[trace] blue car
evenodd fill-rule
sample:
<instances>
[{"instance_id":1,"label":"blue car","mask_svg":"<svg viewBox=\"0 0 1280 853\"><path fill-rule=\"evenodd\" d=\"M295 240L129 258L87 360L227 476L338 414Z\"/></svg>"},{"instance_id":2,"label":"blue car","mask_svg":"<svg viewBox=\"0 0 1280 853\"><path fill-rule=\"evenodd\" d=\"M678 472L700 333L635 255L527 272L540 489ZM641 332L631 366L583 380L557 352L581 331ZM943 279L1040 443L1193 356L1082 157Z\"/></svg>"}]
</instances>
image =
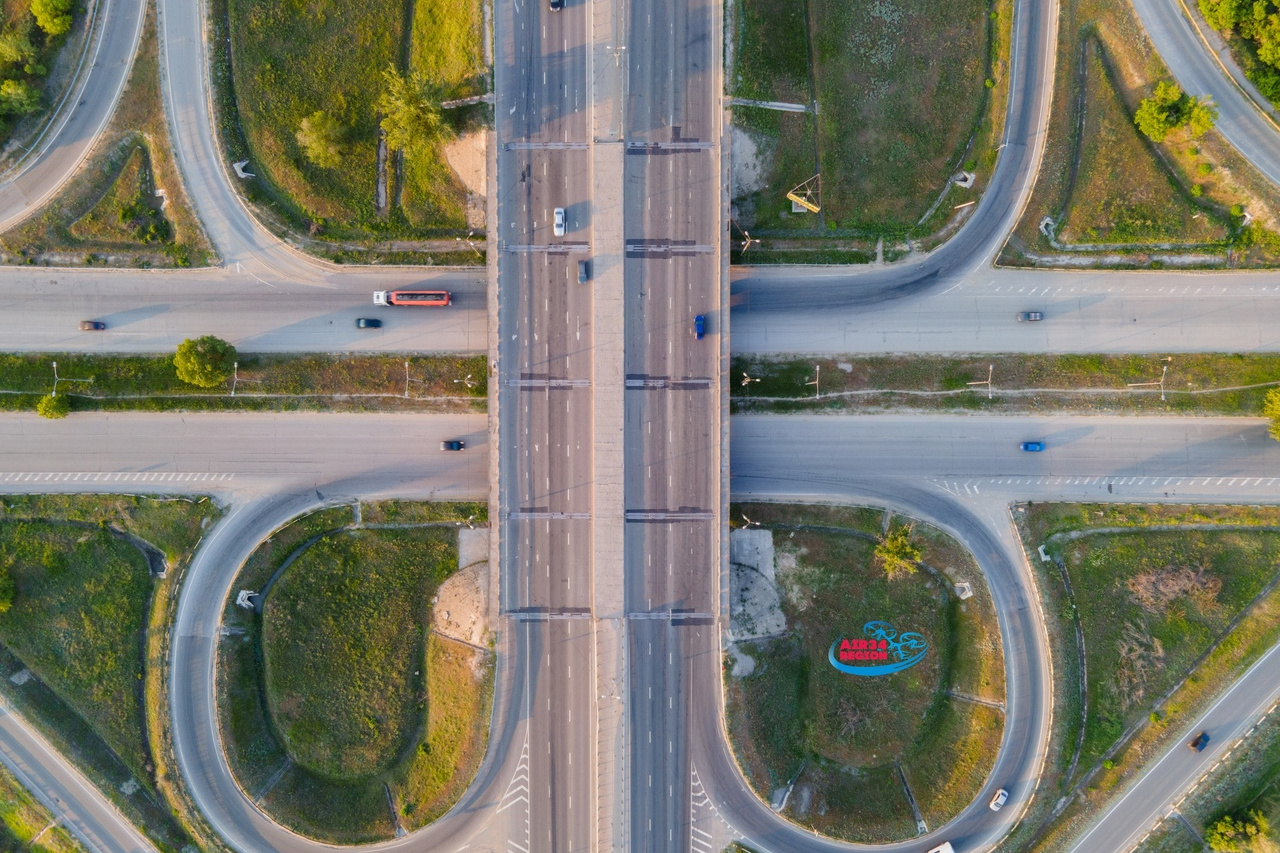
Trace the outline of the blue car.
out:
<instances>
[{"instance_id":1,"label":"blue car","mask_svg":"<svg viewBox=\"0 0 1280 853\"><path fill-rule=\"evenodd\" d=\"M696 338L700 340L704 338L706 327L706 320L705 315L700 314L695 316L694 323Z\"/></svg>"},{"instance_id":2,"label":"blue car","mask_svg":"<svg viewBox=\"0 0 1280 853\"><path fill-rule=\"evenodd\" d=\"M1044 442L1038 441L1031 441L1027 442L1022 442L1019 448L1023 451L1032 452L1041 452L1045 450L1045 446Z\"/></svg>"}]
</instances>

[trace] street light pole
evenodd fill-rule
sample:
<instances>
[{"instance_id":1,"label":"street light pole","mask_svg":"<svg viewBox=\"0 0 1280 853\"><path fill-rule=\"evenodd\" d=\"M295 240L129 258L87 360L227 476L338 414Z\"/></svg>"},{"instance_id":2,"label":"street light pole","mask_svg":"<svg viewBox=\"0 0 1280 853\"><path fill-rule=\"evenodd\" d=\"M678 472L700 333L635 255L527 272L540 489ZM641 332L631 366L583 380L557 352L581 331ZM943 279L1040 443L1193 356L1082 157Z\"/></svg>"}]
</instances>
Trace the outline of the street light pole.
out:
<instances>
[{"instance_id":1,"label":"street light pole","mask_svg":"<svg viewBox=\"0 0 1280 853\"><path fill-rule=\"evenodd\" d=\"M819 384L820 380L820 364L815 364L815 376L813 381L804 383L807 385L811 385L815 387L815 400L820 398L820 388Z\"/></svg>"}]
</instances>

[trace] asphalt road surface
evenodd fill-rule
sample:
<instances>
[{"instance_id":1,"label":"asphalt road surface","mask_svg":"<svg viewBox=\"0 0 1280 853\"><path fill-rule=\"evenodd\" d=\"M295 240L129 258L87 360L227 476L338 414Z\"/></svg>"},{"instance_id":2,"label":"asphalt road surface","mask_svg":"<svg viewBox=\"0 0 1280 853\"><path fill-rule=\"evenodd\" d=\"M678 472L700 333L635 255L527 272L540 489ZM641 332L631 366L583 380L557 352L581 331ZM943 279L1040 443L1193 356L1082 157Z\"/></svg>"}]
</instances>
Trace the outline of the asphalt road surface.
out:
<instances>
[{"instance_id":1,"label":"asphalt road surface","mask_svg":"<svg viewBox=\"0 0 1280 853\"><path fill-rule=\"evenodd\" d=\"M1274 274L1152 274L1131 276L1100 272L1021 271L992 269L976 273L947 289L900 299L882 299L868 304L836 305L801 311L756 310L749 303L734 310L732 350L736 353L800 352L804 353L1145 352L1280 351L1280 284ZM821 286L822 273L817 271L804 280L788 284L795 291ZM1022 311L1042 311L1043 322L1017 322L1015 316Z\"/></svg>"},{"instance_id":2,"label":"asphalt road surface","mask_svg":"<svg viewBox=\"0 0 1280 853\"><path fill-rule=\"evenodd\" d=\"M14 268L0 276L0 338L7 349L22 351L171 352L184 339L212 333L246 352L371 351L394 352L479 352L487 347L486 288L477 273L466 271L435 272L391 267L384 272L345 272L340 267L320 285L287 282L267 285L247 275L219 269L176 272L134 271L127 276L99 270L91 276L83 271ZM412 287L450 290L454 303L447 307L393 307L372 305L373 290ZM79 332L79 320L97 320L106 323L105 331ZM356 329L356 318L378 318L384 325L379 329Z\"/></svg>"}]
</instances>

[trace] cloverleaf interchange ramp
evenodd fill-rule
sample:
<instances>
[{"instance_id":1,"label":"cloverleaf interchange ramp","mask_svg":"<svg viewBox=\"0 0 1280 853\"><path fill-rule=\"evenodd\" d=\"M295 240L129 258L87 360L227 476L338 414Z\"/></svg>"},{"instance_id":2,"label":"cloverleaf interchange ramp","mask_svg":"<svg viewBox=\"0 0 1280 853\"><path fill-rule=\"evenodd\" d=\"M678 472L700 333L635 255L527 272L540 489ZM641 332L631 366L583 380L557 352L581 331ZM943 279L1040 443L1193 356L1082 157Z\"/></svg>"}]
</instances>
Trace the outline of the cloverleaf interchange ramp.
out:
<instances>
[{"instance_id":1,"label":"cloverleaf interchange ramp","mask_svg":"<svg viewBox=\"0 0 1280 853\"><path fill-rule=\"evenodd\" d=\"M107 349L157 350L199 330L212 310L233 340L281 350L351 348L350 324L373 290L400 283L447 280L467 297L455 314L395 315L414 339L445 349L479 348L482 335L494 335L503 396L498 402L500 503L505 595L494 727L486 762L458 809L430 828L379 847L426 849L688 849L743 833L764 850L848 849L788 826L745 790L722 737L717 625L721 523L705 520L727 501L726 469L749 495L789 494L871 500L913 510L961 536L993 577L1010 580L1000 619L1025 642L1010 648L1010 714L999 769L1016 776L1015 797L1026 795L1044 754L1046 675L1034 604L1001 506L1013 497L1097 495L1113 477L1176 480L1185 499L1270 500L1277 463L1257 424L1064 422L1044 461L993 450L992 431L1044 430L1043 421L831 419L820 429L792 419L736 420L732 465L724 459L723 364L728 352L727 305L714 281L725 274L718 249L664 257L646 247L677 240L715 247L724 234L719 155L684 142L719 144L719 24L716 4L570 3L556 14L536 2L498 7L496 65L499 136L514 142L497 163L499 327L488 329L481 283L471 274L334 267L302 256L254 222L236 194L213 139L199 5L169 2L160 5L167 109L188 191L226 266L198 272L6 271L0 297L22 302L36 288L52 322L113 300L121 313L185 293L186 307L125 319L143 334L96 344ZM5 418L2 488L208 490L200 481L158 477L210 474L237 506L202 549L181 602L173 663L174 730L183 771L209 821L239 850L312 850L317 846L270 824L234 786L215 740L210 695L217 610L239 556L286 518L312 507L364 495L486 494L482 418L467 423L373 416L190 417L191 429L153 415L76 417L61 434L26 416ZM1048 4L1024 2L1017 9L1007 143L990 188L964 230L920 263L872 271L825 271L745 270L732 287L744 300L733 322L803 311L856 311L889 299L920 305L955 286L975 288L996 277L986 265L1019 213L1035 173L1047 117L1056 18ZM592 251L600 279L575 291L571 255L552 254L550 210L568 207L573 252ZM942 832L966 851L997 840L1004 829L978 803ZM632 375L712 377L711 387L632 388ZM473 454L453 462L429 452L441 435L467 431ZM1234 309L1259 331L1255 347L1275 347L1246 301ZM402 440L352 453L352 439L399 434ZM701 310L713 319L708 340L694 339L690 317ZM1112 274L1107 287L1130 288L1151 278ZM595 618L529 619L540 608ZM1141 346L1116 330L1094 344ZM1155 498L1159 482L1120 486ZM51 335L32 347L57 350L67 339ZM1029 337L1010 343L1030 350L1053 345ZM551 378L592 381L552 391ZM626 41L625 64L605 48ZM911 841L894 849L924 850L930 842ZM420 446L407 464L399 448Z\"/></svg>"}]
</instances>

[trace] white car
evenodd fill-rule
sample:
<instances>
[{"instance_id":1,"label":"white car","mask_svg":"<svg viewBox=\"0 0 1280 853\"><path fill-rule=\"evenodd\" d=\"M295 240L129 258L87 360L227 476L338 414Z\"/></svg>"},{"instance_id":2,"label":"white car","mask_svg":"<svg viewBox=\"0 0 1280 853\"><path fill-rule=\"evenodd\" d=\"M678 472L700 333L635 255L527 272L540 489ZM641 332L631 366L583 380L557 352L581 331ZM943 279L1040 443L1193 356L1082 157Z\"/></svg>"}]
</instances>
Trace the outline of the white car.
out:
<instances>
[{"instance_id":1,"label":"white car","mask_svg":"<svg viewBox=\"0 0 1280 853\"><path fill-rule=\"evenodd\" d=\"M560 237L564 236L566 232L566 220L564 208L558 207L554 209L553 232L555 236Z\"/></svg>"},{"instance_id":2,"label":"white car","mask_svg":"<svg viewBox=\"0 0 1280 853\"><path fill-rule=\"evenodd\" d=\"M1006 789L1001 788L996 793L991 801L989 806L992 811L999 811L1007 801L1009 793Z\"/></svg>"}]
</instances>

